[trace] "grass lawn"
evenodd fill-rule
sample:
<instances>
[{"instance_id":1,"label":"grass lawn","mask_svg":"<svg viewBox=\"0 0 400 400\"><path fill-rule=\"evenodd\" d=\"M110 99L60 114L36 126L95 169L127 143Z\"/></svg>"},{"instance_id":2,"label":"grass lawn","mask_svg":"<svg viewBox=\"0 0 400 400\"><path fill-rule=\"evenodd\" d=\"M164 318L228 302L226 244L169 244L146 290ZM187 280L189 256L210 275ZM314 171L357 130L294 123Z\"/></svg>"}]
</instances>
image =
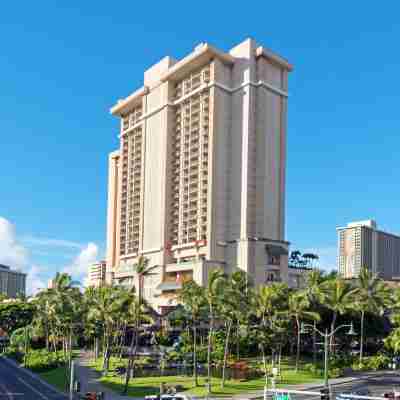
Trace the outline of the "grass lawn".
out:
<instances>
[{"instance_id":1,"label":"grass lawn","mask_svg":"<svg viewBox=\"0 0 400 400\"><path fill-rule=\"evenodd\" d=\"M66 373L66 366L62 366L51 370L39 373L38 374L41 378L57 388L62 391L65 391Z\"/></svg>"},{"instance_id":2,"label":"grass lawn","mask_svg":"<svg viewBox=\"0 0 400 400\"><path fill-rule=\"evenodd\" d=\"M205 384L205 377L199 377L199 387L194 387L192 377L180 376L159 376L155 377L139 377L131 379L128 395L136 397L142 397L146 395L159 393L160 383L180 385L184 388L184 392L195 395L202 396L206 395ZM226 380L224 389L220 387L221 379L217 378L212 378L212 393L217 396L222 396L246 393L263 389L265 381L263 377L246 380ZM292 366L286 364L282 371L282 379L277 386L284 386L294 384L298 384L316 382L320 382L321 378L313 376L310 372L300 370L296 375ZM124 377L118 376L113 376L111 372L111 376L103 377L99 380L106 386L117 393L121 392L124 382ZM112 359L110 365L110 370L112 371L117 365L121 365L119 360ZM92 364L93 368L100 371L101 361Z\"/></svg>"}]
</instances>

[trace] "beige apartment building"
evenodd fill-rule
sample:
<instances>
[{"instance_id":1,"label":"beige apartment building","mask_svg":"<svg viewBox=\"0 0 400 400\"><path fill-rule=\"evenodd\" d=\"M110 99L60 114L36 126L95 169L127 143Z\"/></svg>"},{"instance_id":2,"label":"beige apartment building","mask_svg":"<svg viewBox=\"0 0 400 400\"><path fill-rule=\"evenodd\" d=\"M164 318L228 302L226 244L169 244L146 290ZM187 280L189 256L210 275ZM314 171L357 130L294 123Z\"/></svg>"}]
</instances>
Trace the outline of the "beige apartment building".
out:
<instances>
[{"instance_id":1,"label":"beige apartment building","mask_svg":"<svg viewBox=\"0 0 400 400\"><path fill-rule=\"evenodd\" d=\"M10 298L15 298L20 295L25 296L26 294L26 274L18 271L12 270L9 266L1 265L0 263L0 294L5 295Z\"/></svg>"},{"instance_id":2,"label":"beige apartment building","mask_svg":"<svg viewBox=\"0 0 400 400\"><path fill-rule=\"evenodd\" d=\"M111 113L120 119L120 148L109 155L108 225L107 236L107 281L127 285L137 285L133 266L141 254L149 259L149 265L157 267L144 283L144 296L161 313L176 304L176 292L186 280L192 279L204 286L211 269L218 267L229 273L238 269L246 271L258 285L273 280L288 280L287 256L289 243L285 241L285 191L287 98L288 75L293 67L285 60L249 38L225 53L205 43L200 44L188 55L179 61L167 56L144 72L144 85L111 108Z\"/></svg>"},{"instance_id":3,"label":"beige apartment building","mask_svg":"<svg viewBox=\"0 0 400 400\"><path fill-rule=\"evenodd\" d=\"M99 287L103 286L106 282L106 261L104 260L92 264L89 268L88 278L89 282L88 281L88 286L95 287Z\"/></svg>"},{"instance_id":4,"label":"beige apartment building","mask_svg":"<svg viewBox=\"0 0 400 400\"><path fill-rule=\"evenodd\" d=\"M372 220L363 221L350 223L345 227L338 228L338 266L339 272L343 277L351 279L358 277L361 268L365 267L385 280L400 280L400 236L378 230L376 222Z\"/></svg>"}]
</instances>

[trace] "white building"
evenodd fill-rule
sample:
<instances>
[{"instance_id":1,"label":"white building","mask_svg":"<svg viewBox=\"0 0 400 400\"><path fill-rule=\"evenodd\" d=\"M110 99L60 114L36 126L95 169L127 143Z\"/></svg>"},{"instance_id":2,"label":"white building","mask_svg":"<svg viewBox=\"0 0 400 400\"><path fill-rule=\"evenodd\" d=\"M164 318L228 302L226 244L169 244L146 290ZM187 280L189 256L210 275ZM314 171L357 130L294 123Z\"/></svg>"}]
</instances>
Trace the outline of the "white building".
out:
<instances>
[{"instance_id":1,"label":"white building","mask_svg":"<svg viewBox=\"0 0 400 400\"><path fill-rule=\"evenodd\" d=\"M120 118L120 148L109 155L108 223L107 238L107 281L130 285L138 283L132 267L140 254L147 257L151 266L158 266L154 274L145 280L144 296L160 311L175 303L175 294L185 280L192 279L204 286L211 268L219 267L228 273L240 268L248 273L257 285L272 280L288 281L288 268L287 264L288 244L284 238L285 226L286 127L288 74L293 67L285 60L249 38L225 53L205 43L198 45L193 52L179 61L167 56L144 72L144 85L111 108L111 113Z\"/></svg>"}]
</instances>

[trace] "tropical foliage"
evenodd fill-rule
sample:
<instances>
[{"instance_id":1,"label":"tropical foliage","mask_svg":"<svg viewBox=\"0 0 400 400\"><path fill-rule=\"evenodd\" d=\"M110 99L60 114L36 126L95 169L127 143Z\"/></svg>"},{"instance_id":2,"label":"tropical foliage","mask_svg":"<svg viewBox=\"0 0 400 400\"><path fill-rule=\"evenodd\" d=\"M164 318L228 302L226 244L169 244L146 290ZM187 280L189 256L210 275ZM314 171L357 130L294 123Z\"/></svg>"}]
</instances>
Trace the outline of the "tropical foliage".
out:
<instances>
[{"instance_id":1,"label":"tropical foliage","mask_svg":"<svg viewBox=\"0 0 400 400\"><path fill-rule=\"evenodd\" d=\"M210 268L206 284L202 287L193 281L185 282L176 299L182 304L167 316L158 316L142 296L146 278L154 273L156 267L150 266L147 259L142 256L132 268L136 277L136 288L109 286L83 289L66 274L57 274L50 289L44 290L29 302L25 301L0 303L0 327L11 334L11 353L24 354L26 360L39 369L45 369L46 364L71 363L72 348L85 346L93 349L94 358L106 377L117 359L124 368L124 393L126 393L132 377L138 377L144 359L138 355L140 344L151 331L155 348L160 354L159 364L161 373L168 363L185 363L191 372L195 386L199 385L199 375L206 376L209 392L215 385L215 369L220 371L221 390L230 376L232 367L244 369L241 357L254 357L257 361L254 366L256 372L267 380L273 371L280 371L283 356L292 356L295 372L305 367L301 360L302 355L313 354L313 363L306 367L318 375L322 369L316 334L301 336L301 323L315 326L316 330L331 332L343 324L354 321L359 335L355 340L344 339L344 332L339 330L331 344L330 361L333 376L339 374L343 365L358 369L379 368L386 363L388 354L400 354L400 290L391 289L378 277L366 270L362 270L358 279L351 281L313 269L307 272L304 289L290 289L285 283L273 282L255 288L245 272L237 270L228 275L218 268ZM371 356L371 342L378 343L386 336L385 347L379 358ZM384 332L379 326L387 326L389 312L391 317L392 330ZM179 336L172 339L165 327L169 325ZM343 353L332 350L344 348L349 356L344 360L338 356ZM350 353L357 353L357 364Z\"/></svg>"}]
</instances>

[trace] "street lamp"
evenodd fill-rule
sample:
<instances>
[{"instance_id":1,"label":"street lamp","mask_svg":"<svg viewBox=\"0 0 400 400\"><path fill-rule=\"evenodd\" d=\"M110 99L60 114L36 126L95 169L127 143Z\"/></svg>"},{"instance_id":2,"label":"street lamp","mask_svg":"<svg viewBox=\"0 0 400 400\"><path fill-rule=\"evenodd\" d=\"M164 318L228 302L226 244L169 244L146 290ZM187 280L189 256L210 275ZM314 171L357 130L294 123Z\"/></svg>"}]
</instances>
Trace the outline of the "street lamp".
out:
<instances>
[{"instance_id":1,"label":"street lamp","mask_svg":"<svg viewBox=\"0 0 400 400\"><path fill-rule=\"evenodd\" d=\"M352 336L357 335L354 329L353 322L350 324L344 324L339 326L330 332L328 334L328 329L325 329L325 332L322 332L312 325L310 324L306 324L302 323L300 333L304 334L308 333L307 328L310 328L324 338L324 382L325 390L328 389L328 351L329 339L338 331L343 328L349 327L349 331L345 334Z\"/></svg>"}]
</instances>

